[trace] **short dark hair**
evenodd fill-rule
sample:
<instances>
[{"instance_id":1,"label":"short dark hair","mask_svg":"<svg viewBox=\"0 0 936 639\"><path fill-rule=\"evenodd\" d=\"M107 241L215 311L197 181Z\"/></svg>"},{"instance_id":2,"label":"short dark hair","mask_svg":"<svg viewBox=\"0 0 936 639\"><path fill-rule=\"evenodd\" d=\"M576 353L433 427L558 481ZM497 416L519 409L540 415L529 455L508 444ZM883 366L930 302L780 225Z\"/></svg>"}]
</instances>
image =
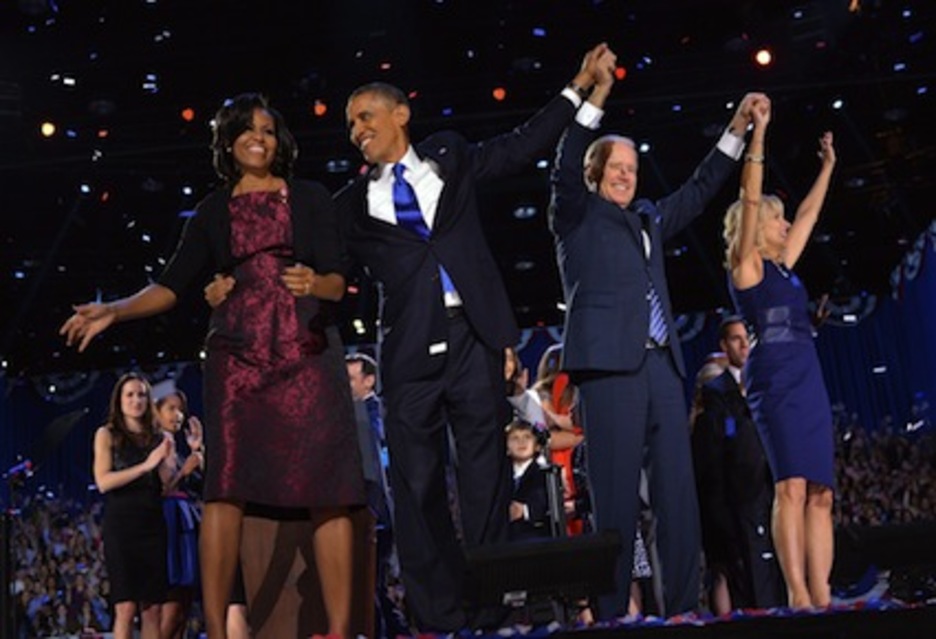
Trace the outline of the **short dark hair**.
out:
<instances>
[{"instance_id":1,"label":"short dark hair","mask_svg":"<svg viewBox=\"0 0 936 639\"><path fill-rule=\"evenodd\" d=\"M361 352L355 352L345 356L346 364L357 363L361 363L361 371L364 376L376 376L378 368L376 360L368 354Z\"/></svg>"},{"instance_id":2,"label":"short dark hair","mask_svg":"<svg viewBox=\"0 0 936 639\"><path fill-rule=\"evenodd\" d=\"M353 91L348 98L348 104L357 97L364 94L375 94L387 100L395 105L399 105L410 106L408 98L404 92L399 88L391 84L379 81L375 81L360 86Z\"/></svg>"},{"instance_id":3,"label":"short dark hair","mask_svg":"<svg viewBox=\"0 0 936 639\"><path fill-rule=\"evenodd\" d=\"M621 135L608 134L594 140L586 150L584 160L584 172L586 183L590 189L596 190L602 179L607 161L615 143L623 143L636 150L636 145L632 139Z\"/></svg>"},{"instance_id":4,"label":"short dark hair","mask_svg":"<svg viewBox=\"0 0 936 639\"><path fill-rule=\"evenodd\" d=\"M718 335L720 341L726 339L727 335L728 327L739 322L746 327L745 319L739 315L727 315L719 322Z\"/></svg>"},{"instance_id":5,"label":"short dark hair","mask_svg":"<svg viewBox=\"0 0 936 639\"><path fill-rule=\"evenodd\" d=\"M506 436L515 431L527 431L531 432L535 435L537 430L535 426L529 422L521 419L514 419L505 427L504 431Z\"/></svg>"},{"instance_id":6,"label":"short dark hair","mask_svg":"<svg viewBox=\"0 0 936 639\"><path fill-rule=\"evenodd\" d=\"M298 146L283 117L278 111L270 106L266 97L258 93L243 93L225 101L216 113L212 124L213 136L211 147L213 154L213 164L217 174L227 183L235 183L241 178L241 173L232 153L232 147L235 140L252 125L254 110L259 109L266 111L273 118L277 143L277 149L270 172L277 177L288 178L292 176L293 166L298 155Z\"/></svg>"}]
</instances>

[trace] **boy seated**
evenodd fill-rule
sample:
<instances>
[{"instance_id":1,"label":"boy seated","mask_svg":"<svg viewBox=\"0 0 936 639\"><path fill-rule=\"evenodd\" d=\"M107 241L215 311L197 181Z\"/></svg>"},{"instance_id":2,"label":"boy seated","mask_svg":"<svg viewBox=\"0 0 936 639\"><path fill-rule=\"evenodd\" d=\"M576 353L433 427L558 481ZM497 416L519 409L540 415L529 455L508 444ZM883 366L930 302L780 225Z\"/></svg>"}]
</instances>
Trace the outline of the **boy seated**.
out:
<instances>
[{"instance_id":1,"label":"boy seated","mask_svg":"<svg viewBox=\"0 0 936 639\"><path fill-rule=\"evenodd\" d=\"M505 429L507 441L507 453L512 462L513 491L509 509L509 518L508 537L512 541L536 538L550 537L549 514L547 486L547 471L540 465L546 461L541 456L542 449L535 427L526 421L514 420Z\"/></svg>"}]
</instances>

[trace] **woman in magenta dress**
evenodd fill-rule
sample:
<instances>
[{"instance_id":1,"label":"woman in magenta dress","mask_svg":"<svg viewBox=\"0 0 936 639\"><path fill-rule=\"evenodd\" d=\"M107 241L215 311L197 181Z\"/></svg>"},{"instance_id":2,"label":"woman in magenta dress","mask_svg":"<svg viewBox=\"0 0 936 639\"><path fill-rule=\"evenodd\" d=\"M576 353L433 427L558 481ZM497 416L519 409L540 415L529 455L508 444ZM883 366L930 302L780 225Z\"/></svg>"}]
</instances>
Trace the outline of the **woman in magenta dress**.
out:
<instances>
[{"instance_id":1,"label":"woman in magenta dress","mask_svg":"<svg viewBox=\"0 0 936 639\"><path fill-rule=\"evenodd\" d=\"M754 129L742 172L741 198L726 213L724 234L727 246L727 264L730 271L730 291L740 312L754 329L759 343L752 350L746 367L747 397L774 477L775 489L772 523L773 540L786 583L789 605L794 608L825 607L830 604L829 578L833 557L833 525L834 449L831 410L812 336L806 289L792 270L805 248L825 198L836 158L831 133L825 133L820 140L821 171L800 205L792 224L784 218L782 201L775 196L762 195L765 132L770 118L770 104L766 99L755 103L752 111Z\"/></svg>"},{"instance_id":2,"label":"woman in magenta dress","mask_svg":"<svg viewBox=\"0 0 936 639\"><path fill-rule=\"evenodd\" d=\"M200 545L204 610L209 639L225 636L225 613L238 559L244 503L249 502L277 507L308 508L316 524L314 550L331 634L348 635L352 576L352 528L348 509L366 503L342 343L333 321L332 305L344 295L343 256L332 199L321 184L288 179L296 156L296 145L281 116L258 94L244 94L225 103L215 116L213 147L215 169L225 184L200 202L159 282L116 302L81 304L60 331L83 351L93 337L115 322L156 315L173 307L181 293L203 272L225 272L236 285L212 314L207 339L208 358L205 364L205 502Z\"/></svg>"}]
</instances>

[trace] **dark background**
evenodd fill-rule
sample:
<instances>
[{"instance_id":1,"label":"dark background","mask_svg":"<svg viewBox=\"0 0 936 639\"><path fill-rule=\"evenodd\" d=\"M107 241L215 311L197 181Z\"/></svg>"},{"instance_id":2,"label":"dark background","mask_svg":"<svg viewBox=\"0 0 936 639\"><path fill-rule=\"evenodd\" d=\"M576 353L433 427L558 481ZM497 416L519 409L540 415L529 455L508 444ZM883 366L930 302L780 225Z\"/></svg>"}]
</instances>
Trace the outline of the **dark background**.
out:
<instances>
[{"instance_id":1,"label":"dark background","mask_svg":"<svg viewBox=\"0 0 936 639\"><path fill-rule=\"evenodd\" d=\"M210 164L208 122L223 99L243 91L262 91L284 113L301 146L298 175L320 180L335 191L360 168L360 156L347 140L342 109L347 95L358 84L381 78L414 93L414 138L448 126L476 140L507 130L535 112L573 76L586 50L603 39L611 45L628 74L613 91L604 126L651 145L641 156L640 195L661 197L684 180L719 135L746 90L766 90L775 103L768 143L768 187L785 198L791 216L818 171L817 140L823 130L834 130L839 162L823 216L798 269L814 297L825 292L842 301L864 292L886 295L890 272L934 214L936 132L931 122L936 91L934 3L832 0L739 2L634 0L341 2L113 0L19 0L0 3L0 357L9 376L197 359L207 313L197 289L164 317L114 327L81 356L66 350L56 331L76 302L129 295L155 277L179 237L183 216L216 183ZM534 167L485 191L485 224L522 326L561 325L561 294L546 217L548 169ZM722 213L737 189L734 180L707 212L669 246L668 270L676 312L708 310L728 305L720 239ZM373 342L374 293L364 281L343 307L345 340ZM776 60L770 68L755 67L751 53L762 44L772 46ZM38 126L47 120L57 124L54 136L43 139ZM327 105L324 117L312 115L316 99ZM517 219L516 209L533 206L533 216ZM491 96L497 85L507 89L502 103ZM179 115L186 106L196 110L191 123ZM353 330L352 318L364 320L363 335ZM153 73L157 91L143 87Z\"/></svg>"}]
</instances>

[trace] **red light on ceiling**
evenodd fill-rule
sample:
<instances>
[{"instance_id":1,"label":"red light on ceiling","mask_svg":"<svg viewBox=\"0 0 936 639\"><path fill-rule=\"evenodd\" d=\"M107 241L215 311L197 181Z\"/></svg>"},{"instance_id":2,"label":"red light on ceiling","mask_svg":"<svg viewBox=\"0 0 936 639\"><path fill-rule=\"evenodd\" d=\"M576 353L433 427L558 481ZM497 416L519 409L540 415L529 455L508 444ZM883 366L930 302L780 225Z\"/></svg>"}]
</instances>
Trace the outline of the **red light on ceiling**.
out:
<instances>
[{"instance_id":1,"label":"red light on ceiling","mask_svg":"<svg viewBox=\"0 0 936 639\"><path fill-rule=\"evenodd\" d=\"M324 116L327 112L327 105L324 101L320 100L315 100L313 107L313 112L315 116L320 117Z\"/></svg>"},{"instance_id":2,"label":"red light on ceiling","mask_svg":"<svg viewBox=\"0 0 936 639\"><path fill-rule=\"evenodd\" d=\"M180 115L183 120L187 122L192 122L195 117L195 110L190 107L186 107L181 110Z\"/></svg>"},{"instance_id":3,"label":"red light on ceiling","mask_svg":"<svg viewBox=\"0 0 936 639\"><path fill-rule=\"evenodd\" d=\"M497 101L503 101L506 97L506 89L503 87L497 87L493 89L492 94L493 98Z\"/></svg>"},{"instance_id":4,"label":"red light on ceiling","mask_svg":"<svg viewBox=\"0 0 936 639\"><path fill-rule=\"evenodd\" d=\"M627 72L626 67L622 66L617 66L614 71L614 75L617 80L623 80L627 76Z\"/></svg>"}]
</instances>

